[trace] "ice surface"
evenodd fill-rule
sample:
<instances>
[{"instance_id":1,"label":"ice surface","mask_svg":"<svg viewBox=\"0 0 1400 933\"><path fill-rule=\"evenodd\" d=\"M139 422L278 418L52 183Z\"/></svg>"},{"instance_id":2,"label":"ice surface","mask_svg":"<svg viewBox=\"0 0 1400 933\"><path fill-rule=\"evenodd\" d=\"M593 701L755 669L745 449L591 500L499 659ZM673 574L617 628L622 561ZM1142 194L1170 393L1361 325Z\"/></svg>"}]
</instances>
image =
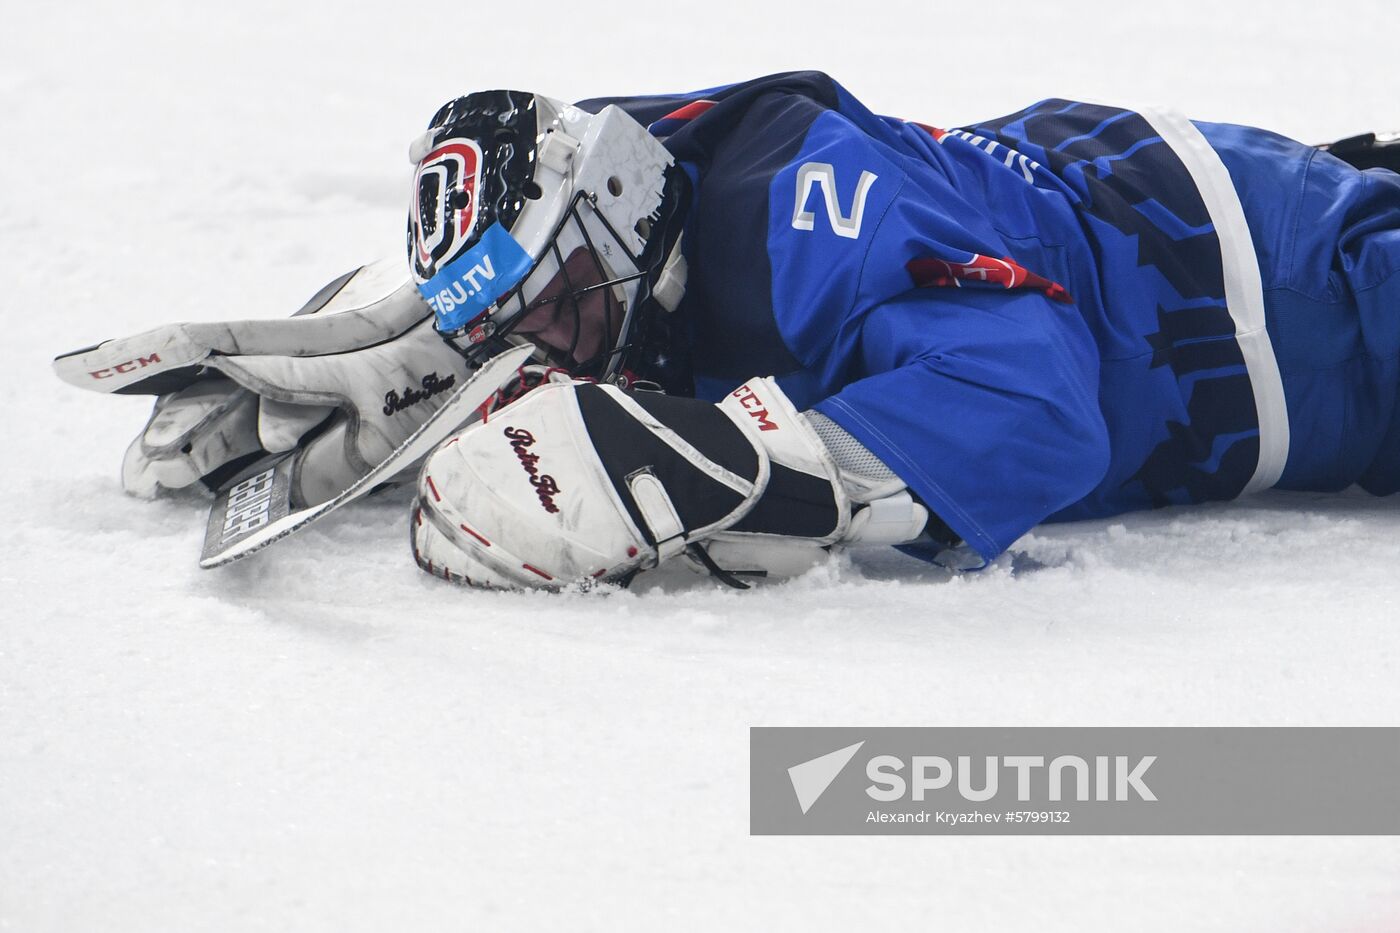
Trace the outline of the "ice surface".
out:
<instances>
[{"instance_id":1,"label":"ice surface","mask_svg":"<svg viewBox=\"0 0 1400 933\"><path fill-rule=\"evenodd\" d=\"M959 580L891 555L826 568L794 582L741 596L686 577L606 599L464 593L415 571L408 554L402 495L371 501L223 572L196 569L205 505L194 498L140 502L121 495L116 478L123 447L144 422L148 401L77 393L50 375L50 355L170 320L287 315L332 276L401 247L408 143L441 101L472 88L519 85L561 97L702 87L795 66L827 69L877 109L947 126L1009 111L1047 95L1174 103L1196 117L1263 124L1311 141L1400 124L1399 8L1387 0L1357 0L1330 14L1313 2L1123 4L776 3L360 6L314 3L7 4L0 42L0 258L5 458L0 504L0 930L511 929L1395 930L1400 922L1400 843L1386 838L752 838L747 835L747 730L751 725L1400 724L1400 501L1272 494L1238 504L1037 530L990 572Z\"/></svg>"}]
</instances>

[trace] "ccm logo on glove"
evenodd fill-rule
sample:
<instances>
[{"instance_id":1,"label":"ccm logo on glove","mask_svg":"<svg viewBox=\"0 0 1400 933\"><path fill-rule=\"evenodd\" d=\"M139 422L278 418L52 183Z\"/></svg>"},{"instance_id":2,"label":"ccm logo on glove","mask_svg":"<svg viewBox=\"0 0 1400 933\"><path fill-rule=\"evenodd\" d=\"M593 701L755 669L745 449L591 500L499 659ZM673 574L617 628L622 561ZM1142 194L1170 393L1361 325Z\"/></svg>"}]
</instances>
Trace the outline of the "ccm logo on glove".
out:
<instances>
[{"instance_id":1,"label":"ccm logo on glove","mask_svg":"<svg viewBox=\"0 0 1400 933\"><path fill-rule=\"evenodd\" d=\"M508 427L503 432L505 437L509 439L517 457L530 477L530 482L535 488L540 502L545 511L553 514L560 511L554 501L554 495L561 491L553 477L540 474L537 465L540 458L536 455L529 453L527 449L535 443L535 437L527 430Z\"/></svg>"},{"instance_id":2,"label":"ccm logo on glove","mask_svg":"<svg viewBox=\"0 0 1400 933\"><path fill-rule=\"evenodd\" d=\"M756 420L761 431L778 430L780 426L771 419L766 406L757 396L747 383L732 393L749 415Z\"/></svg>"},{"instance_id":3,"label":"ccm logo on glove","mask_svg":"<svg viewBox=\"0 0 1400 933\"><path fill-rule=\"evenodd\" d=\"M141 357L118 364L114 367L100 369L89 373L94 379L102 379L109 378L117 374L127 374L150 365L162 362L157 352L145 357Z\"/></svg>"}]
</instances>

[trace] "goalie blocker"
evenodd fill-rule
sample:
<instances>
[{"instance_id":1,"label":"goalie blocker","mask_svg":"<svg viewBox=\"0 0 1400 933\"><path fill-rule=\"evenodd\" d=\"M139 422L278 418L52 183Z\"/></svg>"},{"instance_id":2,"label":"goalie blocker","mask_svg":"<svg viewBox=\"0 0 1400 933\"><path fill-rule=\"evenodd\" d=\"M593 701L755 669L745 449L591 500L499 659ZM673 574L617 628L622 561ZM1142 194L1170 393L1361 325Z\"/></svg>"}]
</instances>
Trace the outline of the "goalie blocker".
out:
<instances>
[{"instance_id":1,"label":"goalie blocker","mask_svg":"<svg viewBox=\"0 0 1400 933\"><path fill-rule=\"evenodd\" d=\"M867 469L839 467L817 431L841 430L818 415L798 413L772 379L752 379L717 404L556 378L451 439L424 461L411 528L415 559L425 571L460 583L497 588L558 588L583 581L628 582L638 572L680 555L731 585L742 587L741 575L797 572L811 565L832 545L906 543L923 534L931 516L897 477L867 453Z\"/></svg>"}]
</instances>

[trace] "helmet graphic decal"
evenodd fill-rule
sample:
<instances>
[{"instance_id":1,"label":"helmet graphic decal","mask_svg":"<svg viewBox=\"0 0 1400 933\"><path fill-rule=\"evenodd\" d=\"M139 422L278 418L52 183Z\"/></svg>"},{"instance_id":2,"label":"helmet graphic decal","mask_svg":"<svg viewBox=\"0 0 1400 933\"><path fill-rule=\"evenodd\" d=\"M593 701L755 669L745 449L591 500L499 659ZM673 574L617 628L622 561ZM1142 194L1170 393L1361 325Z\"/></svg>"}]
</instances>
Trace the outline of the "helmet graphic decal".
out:
<instances>
[{"instance_id":1,"label":"helmet graphic decal","mask_svg":"<svg viewBox=\"0 0 1400 933\"><path fill-rule=\"evenodd\" d=\"M414 272L420 283L460 253L470 242L476 225L478 195L483 159L479 144L471 138L453 138L440 143L422 159L418 166L414 182L414 198L411 206L410 233Z\"/></svg>"}]
</instances>

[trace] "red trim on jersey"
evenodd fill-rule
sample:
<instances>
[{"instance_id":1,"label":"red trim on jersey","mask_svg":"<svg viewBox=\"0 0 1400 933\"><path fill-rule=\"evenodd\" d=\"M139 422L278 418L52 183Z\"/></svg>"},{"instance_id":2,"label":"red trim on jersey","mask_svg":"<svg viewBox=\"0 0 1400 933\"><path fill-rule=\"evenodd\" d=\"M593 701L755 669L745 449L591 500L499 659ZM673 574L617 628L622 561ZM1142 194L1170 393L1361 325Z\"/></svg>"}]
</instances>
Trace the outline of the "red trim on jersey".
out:
<instances>
[{"instance_id":1,"label":"red trim on jersey","mask_svg":"<svg viewBox=\"0 0 1400 933\"><path fill-rule=\"evenodd\" d=\"M716 105L715 101L701 99L687 104L671 112L660 118L662 120L690 120L701 115Z\"/></svg>"},{"instance_id":2,"label":"red trim on jersey","mask_svg":"<svg viewBox=\"0 0 1400 933\"><path fill-rule=\"evenodd\" d=\"M916 121L905 121L911 125L917 126L930 134L935 142L941 142L943 137L947 135L947 131Z\"/></svg>"},{"instance_id":3,"label":"red trim on jersey","mask_svg":"<svg viewBox=\"0 0 1400 933\"><path fill-rule=\"evenodd\" d=\"M1062 303L1072 303L1073 299L1062 285L1031 272L1007 256L1000 259L973 253L969 262L951 262L931 257L923 257L912 260L906 264L906 268L917 287L962 286L964 282L982 283L1007 289L1023 288L1038 291L1052 300Z\"/></svg>"}]
</instances>

